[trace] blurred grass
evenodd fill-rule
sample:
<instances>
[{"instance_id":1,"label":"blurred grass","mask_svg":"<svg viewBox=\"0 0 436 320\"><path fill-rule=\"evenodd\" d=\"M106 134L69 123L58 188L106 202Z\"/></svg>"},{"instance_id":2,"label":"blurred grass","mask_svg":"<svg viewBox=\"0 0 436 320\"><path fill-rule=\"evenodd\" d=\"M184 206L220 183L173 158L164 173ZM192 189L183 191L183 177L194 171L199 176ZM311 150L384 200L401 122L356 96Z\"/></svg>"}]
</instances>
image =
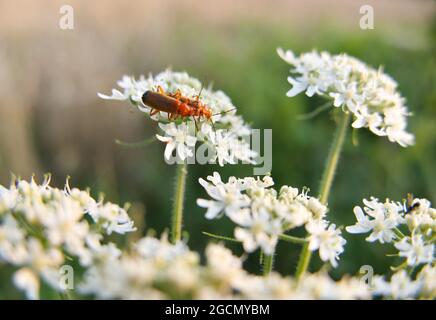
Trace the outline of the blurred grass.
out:
<instances>
[{"instance_id":1,"label":"blurred grass","mask_svg":"<svg viewBox=\"0 0 436 320\"><path fill-rule=\"evenodd\" d=\"M399 82L399 87L414 115L409 122L409 130L416 135L416 146L404 149L364 130L357 131L359 146L354 146L348 138L331 195L329 219L338 225L349 225L355 221L351 210L363 198L373 196L402 200L408 192L436 201L436 141L435 134L436 112L435 52L436 25L410 30L406 35L373 31L354 33L345 31L328 22L316 32L297 32L280 26L262 25L250 19L224 25L212 37L199 21L193 19L187 23L176 23L169 36L147 51L148 41L142 42L140 34L125 38L117 52L110 56L117 63L113 64L90 51L91 62L84 57L74 62L79 70L65 72L78 77L66 78L65 92L59 97L56 69L49 72L43 65L38 72L39 79L30 79L29 83L37 83L36 95L33 90L32 98L21 102L29 113L23 130L30 147L26 153L33 156L35 167L18 170L17 174L25 175L31 170L38 173L53 171L55 184L62 187L66 175L72 175L72 185L83 187L90 186L95 195L103 191L112 202L133 202L132 213L140 224L144 215L143 230L151 228L160 233L169 227L174 169L163 162L163 145L156 143L142 149L127 148L113 143L116 138L126 141L139 141L154 135L156 125L148 120L139 112L122 103L100 101L94 96L97 91L109 92L119 72L138 75L162 70L170 64L174 70L185 70L206 83L211 82L230 96L242 115L255 128L271 128L273 133L273 165L272 174L277 186L286 184L301 188L306 185L315 196L335 124L327 112L307 121L296 120L297 116L314 110L322 101L301 96L290 99L284 96L290 85L286 82L289 66L279 59L275 51L278 46L300 53L315 48L335 53L346 52L376 67L382 64L386 72ZM228 220L206 221L204 211L195 205L196 198L207 196L196 181L216 170L224 177L252 175L252 167L239 165L222 167L212 166L189 166L184 228L189 234L189 247L202 251L209 240L201 231L231 236L232 226ZM383 256L393 250L379 245L366 243L363 236L350 236L344 233L348 243L339 268L332 273L337 276L345 272L355 274L362 264L371 264L377 273L386 272L393 259ZM280 243L275 268L286 275L294 272L299 246ZM0 144L0 175L2 183L7 184L9 172L16 168L11 160L22 156L5 154L5 145ZM21 297L10 285L10 268L0 267L0 297ZM258 256L252 255L245 261L249 271L258 272ZM55 66L67 64L68 52L50 53L64 56ZM236 244L227 244L240 256L243 250ZM12 56L20 62L22 51L11 51ZM90 79L85 69L95 63L91 70L96 76ZM103 45L92 37L85 49L93 43ZM26 48L39 47L36 40ZM8 119L2 117L0 124L5 126ZM58 106L65 103L71 107Z\"/></svg>"}]
</instances>

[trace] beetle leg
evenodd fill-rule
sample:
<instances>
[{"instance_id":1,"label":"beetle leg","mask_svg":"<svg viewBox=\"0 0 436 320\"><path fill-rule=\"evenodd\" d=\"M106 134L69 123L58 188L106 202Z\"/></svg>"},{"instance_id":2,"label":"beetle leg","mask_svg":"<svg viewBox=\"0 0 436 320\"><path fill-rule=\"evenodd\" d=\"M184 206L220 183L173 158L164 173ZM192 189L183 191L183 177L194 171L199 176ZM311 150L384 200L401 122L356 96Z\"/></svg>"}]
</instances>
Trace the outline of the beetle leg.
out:
<instances>
[{"instance_id":1,"label":"beetle leg","mask_svg":"<svg viewBox=\"0 0 436 320\"><path fill-rule=\"evenodd\" d=\"M193 120L195 124L196 130L197 133L199 130L198 124L196 119L195 116L192 116Z\"/></svg>"},{"instance_id":2,"label":"beetle leg","mask_svg":"<svg viewBox=\"0 0 436 320\"><path fill-rule=\"evenodd\" d=\"M199 99L200 99L203 88L203 85L202 85L198 95L197 94L196 99L197 104L198 106Z\"/></svg>"},{"instance_id":3,"label":"beetle leg","mask_svg":"<svg viewBox=\"0 0 436 320\"><path fill-rule=\"evenodd\" d=\"M177 89L173 95L174 98L176 99L180 99L182 95L180 89Z\"/></svg>"},{"instance_id":4,"label":"beetle leg","mask_svg":"<svg viewBox=\"0 0 436 320\"><path fill-rule=\"evenodd\" d=\"M157 87L157 92L160 94L165 94L165 92L161 86L159 84Z\"/></svg>"}]
</instances>

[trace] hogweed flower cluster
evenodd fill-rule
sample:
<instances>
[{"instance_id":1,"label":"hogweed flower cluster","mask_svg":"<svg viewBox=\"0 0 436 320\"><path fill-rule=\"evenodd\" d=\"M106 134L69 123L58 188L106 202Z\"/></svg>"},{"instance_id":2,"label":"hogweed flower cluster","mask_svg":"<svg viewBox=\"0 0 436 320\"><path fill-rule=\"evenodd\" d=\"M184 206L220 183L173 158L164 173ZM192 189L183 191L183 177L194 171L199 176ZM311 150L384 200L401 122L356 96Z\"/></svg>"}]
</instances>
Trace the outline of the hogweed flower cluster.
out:
<instances>
[{"instance_id":1,"label":"hogweed flower cluster","mask_svg":"<svg viewBox=\"0 0 436 320\"><path fill-rule=\"evenodd\" d=\"M385 276L375 275L371 285L371 291L374 298L396 299L394 300L403 299L436 299L436 267L429 265L425 265L416 275L414 279L412 277L407 271L403 269L396 272L391 276L389 281L385 280Z\"/></svg>"},{"instance_id":2,"label":"hogweed flower cluster","mask_svg":"<svg viewBox=\"0 0 436 320\"><path fill-rule=\"evenodd\" d=\"M434 263L434 246L436 226L436 209L432 208L430 202L425 199L414 199L411 205L404 203L391 201L387 198L385 202L381 202L374 197L369 200L363 199L364 207L355 206L354 211L357 221L355 225L345 228L350 233L372 233L365 239L370 242L378 241L381 243L393 243L398 252L398 256L406 259L406 264L411 267L416 267L422 264L430 264Z\"/></svg>"},{"instance_id":3,"label":"hogweed flower cluster","mask_svg":"<svg viewBox=\"0 0 436 320\"><path fill-rule=\"evenodd\" d=\"M166 144L164 156L167 161L174 157L183 163L178 169L171 244L165 234L159 239L147 235L123 250L106 237L113 233L124 234L136 230L124 207L90 197L89 192L69 187L68 180L63 190L49 187L49 178L39 185L34 181L15 180L9 188L0 186L0 261L14 267L13 282L31 299L40 298L41 281L60 294L66 292L60 281L60 268L69 262L81 270L75 293L102 299L360 299L383 298L394 299L417 298L434 299L436 295L436 274L434 251L436 211L427 199L410 199L406 202L363 200L364 206L353 208L357 223L345 229L350 233L369 233L366 241L392 244L397 251L395 255L404 262L394 267L390 279L376 274L367 285L358 277L346 276L336 282L324 270L311 274L307 272L311 252L318 251L321 260L335 268L346 243L339 228L327 220L327 201L351 113L354 118L352 128L365 128L404 147L414 144L414 136L406 131L409 112L394 80L387 75L346 54L336 55L314 51L296 56L290 51L277 50L280 57L293 66L288 82L293 86L286 94L291 97L303 92L310 97L316 94L327 98L332 105L344 111L326 166L321 185L319 199L308 195L308 189L299 189L284 185L277 192L271 177L230 177L225 183L217 172L199 181L210 199L197 199L198 206L207 209L205 216L208 220L226 216L235 224L234 238L216 237L241 242L247 254L261 248L265 271L263 276L248 273L243 267L243 259L234 255L222 245L209 243L205 251L206 261L202 265L199 253L191 250L181 239L182 213L187 164L199 142L207 146L208 162L217 162L221 165L240 162L252 163L257 154L251 150L248 138L252 130L236 112L230 98L222 92L207 88L186 73L167 71L137 79L125 75L118 83L119 89L113 89L111 95L97 94L104 99L129 101L156 122L161 131L155 137ZM187 101L197 101L195 112L202 106L209 108L207 117L182 115L178 118L145 105L141 99L146 91L157 91L157 98L182 97ZM295 277L286 277L272 271L273 256L279 239L304 244ZM303 226L307 232L306 238L297 238L286 233Z\"/></svg>"},{"instance_id":4,"label":"hogweed flower cluster","mask_svg":"<svg viewBox=\"0 0 436 320\"><path fill-rule=\"evenodd\" d=\"M235 107L228 96L222 91L215 91L210 87L204 87L199 80L190 76L184 72L175 72L167 70L154 76L150 74L148 77L140 76L139 80L125 75L117 84L122 90L112 89L112 95L97 94L103 99L120 100L128 100L153 120L158 122L163 134L156 134L157 139L166 143L165 159L169 160L175 151L175 158L182 161L194 155L195 146L199 143L203 143L211 151L207 161L213 163L217 162L222 166L227 163L234 164L240 161L247 163L253 163L257 153L250 149L250 145L247 139L251 133L251 129L244 121L242 117L236 114ZM192 116L178 121L168 121L168 114L159 111L156 115L150 116L151 108L142 103L141 98L145 91L156 91L159 86L167 93L175 93L178 89L185 98L196 99L201 92L201 102L205 104L210 108L213 115L210 121L199 119L200 123L196 124Z\"/></svg>"},{"instance_id":5,"label":"hogweed flower cluster","mask_svg":"<svg viewBox=\"0 0 436 320\"><path fill-rule=\"evenodd\" d=\"M357 278L345 278L336 282L324 273L308 275L307 280L299 284L292 278L273 273L266 277L249 274L243 268L242 259L233 255L229 249L217 244L209 244L206 249L206 265L200 265L200 258L197 252L192 251L182 242L172 245L164 236L160 239L145 237L136 243L130 253L125 253L119 257L109 257L98 261L85 273L85 279L80 288L81 292L105 299L239 299L332 299L369 298L371 294L367 286L363 285Z\"/></svg>"},{"instance_id":6,"label":"hogweed flower cluster","mask_svg":"<svg viewBox=\"0 0 436 320\"><path fill-rule=\"evenodd\" d=\"M64 190L49 187L49 177L40 186L33 179L29 182L22 180L15 180L8 189L0 185L0 261L19 268L14 275L14 281L17 286L25 291L28 298L39 298L40 279L59 292L64 290L60 286L60 275L59 268L66 262L71 263L73 259L82 267L86 268L91 264L95 256L107 251L118 251L113 243L106 241L105 236L115 233L122 234L136 230L132 222L124 209L112 203L94 200L87 191L82 191L76 188L71 189L67 183Z\"/></svg>"},{"instance_id":7,"label":"hogweed flower cluster","mask_svg":"<svg viewBox=\"0 0 436 320\"><path fill-rule=\"evenodd\" d=\"M357 220L356 224L345 229L350 233L370 233L366 240L369 242L392 243L397 252L395 255L403 259L403 263L393 269L398 271L391 278L390 282L379 276L374 281L375 293L391 297L395 299L414 298L420 296L430 298L436 297L436 272L434 252L435 251L436 211L427 199L410 199L406 202L395 202L388 199L384 202L380 202L377 198L373 197L369 200L363 199L364 208L357 206L353 209ZM416 269L420 270L414 279L411 278L411 273Z\"/></svg>"},{"instance_id":8,"label":"hogweed flower cluster","mask_svg":"<svg viewBox=\"0 0 436 320\"><path fill-rule=\"evenodd\" d=\"M290 98L304 91L307 96L319 95L331 100L334 107L341 107L344 112L351 112L354 117L353 128L367 128L376 135L388 137L389 141L397 143L404 147L414 144L414 136L406 131L407 123L407 117L411 115L405 104L405 100L397 90L397 82L383 72L380 67L377 71L356 58L346 55L348 54L332 55L327 52L320 52L314 51L295 56L291 50L285 51L279 48L278 53L283 60L293 66L288 81L293 87L286 93Z\"/></svg>"},{"instance_id":9,"label":"hogweed flower cluster","mask_svg":"<svg viewBox=\"0 0 436 320\"><path fill-rule=\"evenodd\" d=\"M298 189L287 186L282 186L279 192L271 187L274 183L271 177L265 175L264 179L249 177L239 179L231 176L227 182L223 182L216 171L212 176L208 176L206 181L200 177L199 181L212 200L198 199L197 204L201 207L207 208L206 218L213 219L225 215L235 224L234 235L236 239L242 242L245 251L249 253L260 247L266 255L273 255L279 238L283 233L304 225L309 234L307 240L311 251L319 251L320 258L324 261L329 261L333 267L337 267L337 261L344 248L346 241L341 235L341 231L326 220L327 207L316 198L308 196L308 190L299 191Z\"/></svg>"},{"instance_id":10,"label":"hogweed flower cluster","mask_svg":"<svg viewBox=\"0 0 436 320\"><path fill-rule=\"evenodd\" d=\"M347 276L335 282L325 271L305 275L301 282L291 277L284 277L274 272L265 277L251 274L244 270L242 259L233 255L230 250L219 244L208 243L205 254L206 258L205 264L201 264L199 254L190 250L182 241L171 245L164 234L160 239L147 236L133 245L132 249L118 256L107 256L98 258L86 272L78 291L82 293L105 299L345 299L398 298L425 297L429 290L435 290L428 277L434 276L434 271L422 270L414 282L400 273L394 275L389 283L379 276L375 276L373 287L366 285L360 278Z\"/></svg>"},{"instance_id":11,"label":"hogweed flower cluster","mask_svg":"<svg viewBox=\"0 0 436 320\"><path fill-rule=\"evenodd\" d=\"M347 276L338 281L333 280L323 271L312 274L305 274L299 282L295 278L282 276L275 272L262 276L250 274L243 267L243 259L235 256L229 250L218 244L209 244L206 249L206 263L201 265L199 254L189 249L184 242L170 243L164 234L160 239L147 236L130 245L130 250L120 250L116 245L104 238L114 232L122 234L135 230L125 210L114 204L94 200L88 192L66 186L64 190L49 187L49 180L39 185L33 181L16 180L9 188L0 187L0 261L15 266L14 281L17 287L24 290L28 298L39 298L40 278L57 292L65 292L59 281L59 268L66 263L73 263L82 269L81 276L75 279L75 293L105 299L357 299L386 298L393 299L416 298L435 298L436 290L434 261L426 260L424 266L413 278L403 269L393 274L388 282L383 276L375 276L370 287L357 277ZM217 195L213 200L198 202L203 205L207 205L209 217L227 215L238 225L237 229L251 232L242 234L241 239L250 251L254 242L266 251L275 235L271 234L269 225L278 220L282 232L304 224L309 232L308 240L312 249L319 249L321 258L334 264L345 242L336 228L328 225L325 219L327 208L305 193L285 186L277 193L271 187L274 183L270 177L237 179L232 177L224 184L217 173L202 182L208 192ZM426 240L433 239L435 211L425 199L415 199L409 209L401 209L399 204L391 202L380 204L374 198L364 210L370 213L375 210L384 210L387 219L398 219L402 217L401 223L410 228L411 233L424 235ZM270 218L255 220L260 224L250 223L259 212L269 213ZM415 253L415 266L424 261ZM396 237L396 232L391 240L397 244ZM365 224L361 217L358 224ZM408 261L410 256L404 255Z\"/></svg>"}]
</instances>

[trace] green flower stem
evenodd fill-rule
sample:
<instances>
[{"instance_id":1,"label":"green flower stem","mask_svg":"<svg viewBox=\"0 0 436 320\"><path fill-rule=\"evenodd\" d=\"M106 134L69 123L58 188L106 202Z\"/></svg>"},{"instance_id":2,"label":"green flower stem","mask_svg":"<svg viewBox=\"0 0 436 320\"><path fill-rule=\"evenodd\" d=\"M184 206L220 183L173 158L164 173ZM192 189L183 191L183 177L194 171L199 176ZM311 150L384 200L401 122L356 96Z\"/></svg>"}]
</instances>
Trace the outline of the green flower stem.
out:
<instances>
[{"instance_id":1,"label":"green flower stem","mask_svg":"<svg viewBox=\"0 0 436 320\"><path fill-rule=\"evenodd\" d=\"M309 249L309 244L305 243L302 248L297 266L296 275L295 275L297 279L299 281L306 271L310 262L311 256L311 252Z\"/></svg>"},{"instance_id":2,"label":"green flower stem","mask_svg":"<svg viewBox=\"0 0 436 320\"><path fill-rule=\"evenodd\" d=\"M297 244L304 244L308 241L306 239L302 238L300 238L284 234L280 234L279 237L279 239L289 242Z\"/></svg>"},{"instance_id":3,"label":"green flower stem","mask_svg":"<svg viewBox=\"0 0 436 320\"><path fill-rule=\"evenodd\" d=\"M58 293L61 300L74 300L74 296L68 291L70 290L68 290L59 292Z\"/></svg>"},{"instance_id":4,"label":"green flower stem","mask_svg":"<svg viewBox=\"0 0 436 320\"><path fill-rule=\"evenodd\" d=\"M311 112L306 114L304 114L297 116L297 120L307 120L311 119L315 117L321 113L331 108L331 103L329 100L328 102L322 105Z\"/></svg>"},{"instance_id":5,"label":"green flower stem","mask_svg":"<svg viewBox=\"0 0 436 320\"><path fill-rule=\"evenodd\" d=\"M186 183L187 169L187 163L177 165L176 181L174 194L172 216L171 240L173 244L181 240L182 229L183 215L183 206L185 190Z\"/></svg>"},{"instance_id":6,"label":"green flower stem","mask_svg":"<svg viewBox=\"0 0 436 320\"><path fill-rule=\"evenodd\" d=\"M347 131L348 125L351 117L350 113L343 113L339 123L331 146L322 177L320 185L319 198L322 204L327 204L328 198L338 163L340 155ZM311 257L311 253L309 249L308 242L303 246L297 266L296 277L299 280L305 274L309 265Z\"/></svg>"},{"instance_id":7,"label":"green flower stem","mask_svg":"<svg viewBox=\"0 0 436 320\"><path fill-rule=\"evenodd\" d=\"M320 186L319 197L320 201L324 204L326 204L328 199L334 177L338 163L340 155L347 131L348 125L351 117L350 113L343 113L340 122L338 126L330 149L325 168L323 174Z\"/></svg>"},{"instance_id":8,"label":"green flower stem","mask_svg":"<svg viewBox=\"0 0 436 320\"><path fill-rule=\"evenodd\" d=\"M241 241L231 237L219 235L203 231L203 234L208 236L219 240L223 240L227 241L240 243Z\"/></svg>"},{"instance_id":9,"label":"green flower stem","mask_svg":"<svg viewBox=\"0 0 436 320\"><path fill-rule=\"evenodd\" d=\"M268 255L267 256L264 252L263 254L262 261L262 271L264 276L268 276L271 272L273 268L273 263L274 257L273 259L274 254Z\"/></svg>"},{"instance_id":10,"label":"green flower stem","mask_svg":"<svg viewBox=\"0 0 436 320\"><path fill-rule=\"evenodd\" d=\"M405 235L396 227L394 228L393 229L393 230L399 239L401 239L405 237Z\"/></svg>"}]
</instances>

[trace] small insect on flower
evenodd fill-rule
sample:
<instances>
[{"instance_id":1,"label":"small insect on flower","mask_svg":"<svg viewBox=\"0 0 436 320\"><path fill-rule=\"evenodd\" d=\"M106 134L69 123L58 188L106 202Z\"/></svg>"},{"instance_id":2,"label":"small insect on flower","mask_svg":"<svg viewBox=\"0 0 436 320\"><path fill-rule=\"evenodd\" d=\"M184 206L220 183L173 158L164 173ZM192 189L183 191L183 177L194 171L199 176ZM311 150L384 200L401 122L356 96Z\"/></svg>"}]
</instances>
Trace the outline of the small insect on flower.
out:
<instances>
[{"instance_id":1,"label":"small insect on flower","mask_svg":"<svg viewBox=\"0 0 436 320\"><path fill-rule=\"evenodd\" d=\"M407 194L406 205L406 213L409 213L413 211L419 207L420 206L420 202L418 201L414 201L414 197L413 194L409 193Z\"/></svg>"}]
</instances>

